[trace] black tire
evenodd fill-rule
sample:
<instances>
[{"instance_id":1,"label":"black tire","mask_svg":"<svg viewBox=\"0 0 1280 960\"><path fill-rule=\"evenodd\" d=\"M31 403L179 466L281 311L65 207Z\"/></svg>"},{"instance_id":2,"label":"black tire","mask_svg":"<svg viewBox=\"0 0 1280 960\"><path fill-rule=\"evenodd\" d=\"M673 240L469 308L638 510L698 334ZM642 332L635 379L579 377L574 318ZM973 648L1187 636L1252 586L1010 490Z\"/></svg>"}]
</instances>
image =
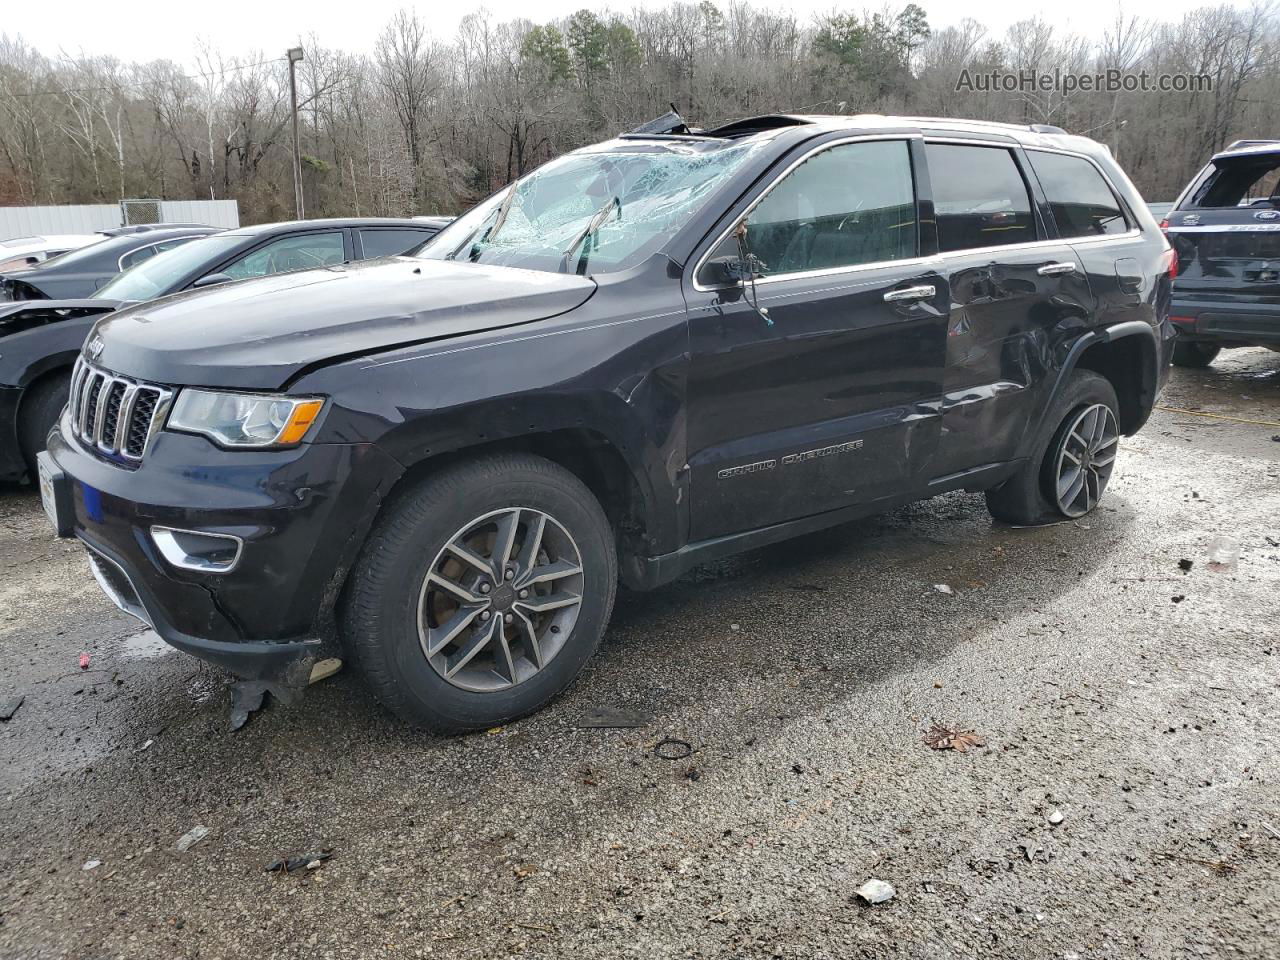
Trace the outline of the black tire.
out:
<instances>
[{"instance_id":1,"label":"black tire","mask_svg":"<svg viewBox=\"0 0 1280 960\"><path fill-rule=\"evenodd\" d=\"M576 476L540 456L504 454L451 466L419 483L389 506L371 534L354 569L341 612L343 638L377 699L407 722L442 731L467 731L497 726L537 710L568 688L598 647L613 607L617 584L616 544L608 518L591 492ZM517 518L541 514L555 522L580 557L579 600L571 626L562 632L553 627L559 647L536 672L501 689L481 691L457 687L428 659L426 641L420 632L420 609L431 602L426 578L446 557L446 545L458 542L458 534L485 518L517 507ZM507 587L494 578L490 609L498 612L499 594ZM522 665L532 668L532 657L517 635L509 646L526 651ZM478 672L486 658L478 655L467 669ZM475 620L462 636L478 636L479 623ZM491 618L490 628L508 630Z\"/></svg>"},{"instance_id":2,"label":"black tire","mask_svg":"<svg viewBox=\"0 0 1280 960\"><path fill-rule=\"evenodd\" d=\"M1186 341L1175 342L1172 360L1174 365L1182 367L1202 369L1208 367L1220 352L1221 347L1215 344Z\"/></svg>"},{"instance_id":3,"label":"black tire","mask_svg":"<svg viewBox=\"0 0 1280 960\"><path fill-rule=\"evenodd\" d=\"M48 434L56 424L68 400L70 381L70 372L47 375L33 385L23 396L19 410L18 426L19 446L31 477L35 476L37 454L45 449Z\"/></svg>"},{"instance_id":4,"label":"black tire","mask_svg":"<svg viewBox=\"0 0 1280 960\"><path fill-rule=\"evenodd\" d=\"M1050 495L1056 479L1052 475L1069 428L1080 411L1096 404L1105 404L1118 420L1119 407L1114 388L1106 378L1092 371L1076 369L1045 419L1046 428L1027 463L1012 477L986 493L987 506L993 517L1002 522L1023 526L1057 522L1068 517Z\"/></svg>"}]
</instances>

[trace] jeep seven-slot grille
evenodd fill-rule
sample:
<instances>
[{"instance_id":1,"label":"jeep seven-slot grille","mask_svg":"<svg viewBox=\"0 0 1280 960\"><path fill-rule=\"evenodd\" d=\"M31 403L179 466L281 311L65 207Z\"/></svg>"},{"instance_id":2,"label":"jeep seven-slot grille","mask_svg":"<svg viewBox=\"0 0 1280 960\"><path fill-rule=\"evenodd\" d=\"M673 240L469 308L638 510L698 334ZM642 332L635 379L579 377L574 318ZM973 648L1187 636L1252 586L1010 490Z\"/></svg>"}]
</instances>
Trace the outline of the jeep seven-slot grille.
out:
<instances>
[{"instance_id":1,"label":"jeep seven-slot grille","mask_svg":"<svg viewBox=\"0 0 1280 960\"><path fill-rule=\"evenodd\" d=\"M152 432L159 427L171 391L159 386L143 383L109 373L92 366L80 358L74 370L69 401L70 420L77 437L97 452L130 461L141 461Z\"/></svg>"}]
</instances>

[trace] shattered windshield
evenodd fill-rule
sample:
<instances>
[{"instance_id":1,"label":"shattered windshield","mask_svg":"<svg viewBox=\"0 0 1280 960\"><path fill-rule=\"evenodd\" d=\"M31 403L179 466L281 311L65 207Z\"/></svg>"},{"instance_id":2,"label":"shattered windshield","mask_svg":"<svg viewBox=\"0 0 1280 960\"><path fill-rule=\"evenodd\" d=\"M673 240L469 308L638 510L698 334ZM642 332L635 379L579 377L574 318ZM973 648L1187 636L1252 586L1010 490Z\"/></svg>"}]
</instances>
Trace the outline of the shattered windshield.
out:
<instances>
[{"instance_id":1,"label":"shattered windshield","mask_svg":"<svg viewBox=\"0 0 1280 960\"><path fill-rule=\"evenodd\" d=\"M632 267L659 250L745 160L758 144L638 143L619 151L579 152L552 161L482 203L449 226L420 254L423 258L444 259L580 274L616 271Z\"/></svg>"}]
</instances>

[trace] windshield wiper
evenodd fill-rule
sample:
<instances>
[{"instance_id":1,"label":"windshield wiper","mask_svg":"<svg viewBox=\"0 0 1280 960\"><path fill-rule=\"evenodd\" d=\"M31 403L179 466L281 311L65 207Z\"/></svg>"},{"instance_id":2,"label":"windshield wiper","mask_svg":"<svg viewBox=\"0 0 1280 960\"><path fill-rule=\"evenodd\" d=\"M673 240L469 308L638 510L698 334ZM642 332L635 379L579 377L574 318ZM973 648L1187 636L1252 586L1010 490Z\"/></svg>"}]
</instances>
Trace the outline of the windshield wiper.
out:
<instances>
[{"instance_id":1,"label":"windshield wiper","mask_svg":"<svg viewBox=\"0 0 1280 960\"><path fill-rule=\"evenodd\" d=\"M568 272L569 263L574 252L578 247L589 239L593 238L597 230L605 223L615 206L620 219L622 206L618 197L614 196L601 207L592 217L563 253L559 272ZM585 247L576 272L583 273L588 254Z\"/></svg>"},{"instance_id":2,"label":"windshield wiper","mask_svg":"<svg viewBox=\"0 0 1280 960\"><path fill-rule=\"evenodd\" d=\"M454 261L465 247L471 247L467 258L474 262L479 254L479 245L490 241L505 223L515 198L517 185L513 184L498 209L495 219L479 240L472 240L475 234L471 234L465 241L447 255L445 259Z\"/></svg>"}]
</instances>

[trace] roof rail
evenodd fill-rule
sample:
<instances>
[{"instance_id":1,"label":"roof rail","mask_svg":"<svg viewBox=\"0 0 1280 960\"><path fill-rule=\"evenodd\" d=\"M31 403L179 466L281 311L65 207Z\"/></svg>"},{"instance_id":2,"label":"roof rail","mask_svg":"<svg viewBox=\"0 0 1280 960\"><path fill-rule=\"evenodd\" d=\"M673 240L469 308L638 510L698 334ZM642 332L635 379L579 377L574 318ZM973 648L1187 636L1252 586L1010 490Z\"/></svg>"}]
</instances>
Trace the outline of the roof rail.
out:
<instances>
[{"instance_id":1,"label":"roof rail","mask_svg":"<svg viewBox=\"0 0 1280 960\"><path fill-rule=\"evenodd\" d=\"M1047 124L1034 123L1029 125L1029 129L1033 132L1049 134L1061 134L1065 135L1067 132L1065 129L1055 125Z\"/></svg>"}]
</instances>

